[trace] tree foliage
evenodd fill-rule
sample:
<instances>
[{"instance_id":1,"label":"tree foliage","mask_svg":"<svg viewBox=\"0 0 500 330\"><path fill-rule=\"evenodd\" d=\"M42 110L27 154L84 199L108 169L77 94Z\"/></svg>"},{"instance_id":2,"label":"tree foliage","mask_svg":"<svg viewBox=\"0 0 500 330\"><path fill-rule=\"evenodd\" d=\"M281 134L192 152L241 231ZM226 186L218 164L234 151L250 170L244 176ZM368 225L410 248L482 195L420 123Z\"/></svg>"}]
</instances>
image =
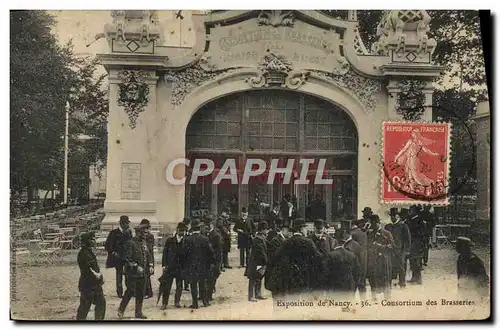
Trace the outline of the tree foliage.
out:
<instances>
[{"instance_id":1,"label":"tree foliage","mask_svg":"<svg viewBox=\"0 0 500 330\"><path fill-rule=\"evenodd\" d=\"M70 121L70 170L79 172L84 167L98 159L105 159L106 143L107 92L103 87L104 77L95 77L96 61L75 57L71 44L60 46L51 31L54 21L53 17L43 11L11 11L10 16L10 67L11 71L10 82L10 133L11 137L10 174L12 193L28 192L28 200L34 188L49 190L57 188L62 189L64 160L65 105L68 100L71 106ZM76 138L82 134L90 135L96 138L85 145ZM88 176L88 166L86 170Z\"/></svg>"}]
</instances>

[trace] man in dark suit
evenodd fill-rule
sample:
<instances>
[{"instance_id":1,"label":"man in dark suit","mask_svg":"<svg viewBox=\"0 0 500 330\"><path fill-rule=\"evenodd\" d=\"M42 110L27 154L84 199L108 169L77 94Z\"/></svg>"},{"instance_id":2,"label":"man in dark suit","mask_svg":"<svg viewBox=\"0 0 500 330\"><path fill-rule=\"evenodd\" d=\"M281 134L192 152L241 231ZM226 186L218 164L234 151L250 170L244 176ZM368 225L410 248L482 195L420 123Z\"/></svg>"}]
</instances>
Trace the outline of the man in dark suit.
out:
<instances>
[{"instance_id":1,"label":"man in dark suit","mask_svg":"<svg viewBox=\"0 0 500 330\"><path fill-rule=\"evenodd\" d=\"M237 240L238 248L240 251L240 268L248 265L248 259L251 246L251 241L252 237L255 233L256 227L252 219L248 218L248 213L245 207L242 207L241 219L237 220L232 230L239 234Z\"/></svg>"},{"instance_id":2,"label":"man in dark suit","mask_svg":"<svg viewBox=\"0 0 500 330\"><path fill-rule=\"evenodd\" d=\"M183 219L183 223L186 225L186 229L185 236L189 236L191 233L190 227L191 221L191 219L186 217L186 218ZM183 281L184 291L189 291L189 284L184 278Z\"/></svg>"},{"instance_id":3,"label":"man in dark suit","mask_svg":"<svg viewBox=\"0 0 500 330\"><path fill-rule=\"evenodd\" d=\"M142 311L145 282L146 270L149 266L151 262L149 251L146 240L146 225L139 225L135 227L136 235L133 239L127 241L124 246L124 257L126 276L126 282L127 288L118 309L118 318L123 318L124 312L129 302L134 295L135 297L135 317L141 319L145 319L147 318Z\"/></svg>"},{"instance_id":4,"label":"man in dark suit","mask_svg":"<svg viewBox=\"0 0 500 330\"><path fill-rule=\"evenodd\" d=\"M270 240L267 240L267 249L268 261L267 268L265 274L265 288L270 290L269 285L274 266L276 262L275 257L276 253L281 246L284 242L290 235L290 230L288 226L281 224L281 227L278 227L276 235Z\"/></svg>"},{"instance_id":5,"label":"man in dark suit","mask_svg":"<svg viewBox=\"0 0 500 330\"><path fill-rule=\"evenodd\" d=\"M392 251L394 244L393 238L390 232L382 228L378 214L373 214L371 218L371 223L370 230L368 233L368 266L370 270L369 274L373 276L369 277L373 300L375 293L383 293L385 299L391 299L392 279Z\"/></svg>"},{"instance_id":6,"label":"man in dark suit","mask_svg":"<svg viewBox=\"0 0 500 330\"><path fill-rule=\"evenodd\" d=\"M316 248L311 240L306 237L307 233L306 222L302 219L296 219L293 225L294 233L292 237L286 240L276 253L275 258L276 261L270 281L270 288L274 298L287 294L297 294L311 292L322 287L325 275L323 265L322 255Z\"/></svg>"},{"instance_id":7,"label":"man in dark suit","mask_svg":"<svg viewBox=\"0 0 500 330\"><path fill-rule=\"evenodd\" d=\"M459 254L457 261L457 267L458 289L460 295L464 298L471 298L479 296L486 297L490 296L489 287L489 276L487 275L483 261L471 251L472 241L466 237L457 237L456 250Z\"/></svg>"},{"instance_id":8,"label":"man in dark suit","mask_svg":"<svg viewBox=\"0 0 500 330\"><path fill-rule=\"evenodd\" d=\"M373 212L371 208L369 207L364 207L364 209L362 211L362 218L358 220L357 225L360 229L364 230L365 227L369 227L371 217L373 214Z\"/></svg>"},{"instance_id":9,"label":"man in dark suit","mask_svg":"<svg viewBox=\"0 0 500 330\"><path fill-rule=\"evenodd\" d=\"M154 275L154 248L155 242L154 235L150 232L151 227L149 219L142 219L140 225L144 226L146 243L148 248L148 252L150 257L150 262L149 267L146 268L145 279L145 286L144 299L147 299L153 297L152 285L151 280L151 276Z\"/></svg>"},{"instance_id":10,"label":"man in dark suit","mask_svg":"<svg viewBox=\"0 0 500 330\"><path fill-rule=\"evenodd\" d=\"M163 297L161 310L165 310L167 307L171 289L174 279L176 283L176 287L174 299L175 308L180 308L180 299L182 294L181 257L184 253L184 238L187 227L182 221L177 226L175 234L166 240L163 252L162 261L163 274L160 280L164 285Z\"/></svg>"},{"instance_id":11,"label":"man in dark suit","mask_svg":"<svg viewBox=\"0 0 500 330\"><path fill-rule=\"evenodd\" d=\"M258 223L257 232L254 238L253 237L252 248L250 254L248 266L245 271L244 275L248 277L249 281L248 290L248 300L253 302L265 299L262 295L261 287L262 285L262 279L266 271L266 267L268 260L266 238L268 230L268 226L267 222L263 221Z\"/></svg>"},{"instance_id":12,"label":"man in dark suit","mask_svg":"<svg viewBox=\"0 0 500 330\"><path fill-rule=\"evenodd\" d=\"M183 269L183 278L190 283L190 287L192 299L192 304L190 308L198 309L198 287L202 302L205 307L210 305L206 295L206 290L205 283L208 277L211 265L215 265L215 254L210 244L209 239L205 236L201 235L200 228L200 223L197 219L193 219L191 226L191 234L185 238L185 253L182 259L184 264Z\"/></svg>"},{"instance_id":13,"label":"man in dark suit","mask_svg":"<svg viewBox=\"0 0 500 330\"><path fill-rule=\"evenodd\" d=\"M433 232L436 222L435 216L433 212L431 212L431 205L428 204L423 206L423 210L420 213L420 217L422 218L425 228L424 244L423 261L423 266L427 266L429 256L429 252L431 244L431 240Z\"/></svg>"},{"instance_id":14,"label":"man in dark suit","mask_svg":"<svg viewBox=\"0 0 500 330\"><path fill-rule=\"evenodd\" d=\"M272 209L266 215L266 221L268 224L269 229L268 240L269 241L272 239L282 225L282 220L280 214L279 207L279 203L274 201Z\"/></svg>"},{"instance_id":15,"label":"man in dark suit","mask_svg":"<svg viewBox=\"0 0 500 330\"><path fill-rule=\"evenodd\" d=\"M392 223L385 226L385 229L392 233L394 243L392 261L393 280L397 276L399 279L399 286L403 288L406 286L406 266L405 266L407 255L409 252L411 244L411 236L410 231L406 223L402 222L399 214L397 208L391 208L389 213Z\"/></svg>"},{"instance_id":16,"label":"man in dark suit","mask_svg":"<svg viewBox=\"0 0 500 330\"><path fill-rule=\"evenodd\" d=\"M106 262L106 268L116 268L116 291L119 298L123 298L123 270L124 270L123 253L124 243L132 238L132 233L129 227L131 223L127 215L121 215L119 223L119 227L112 230L109 234L105 243L105 249L108 254Z\"/></svg>"},{"instance_id":17,"label":"man in dark suit","mask_svg":"<svg viewBox=\"0 0 500 330\"><path fill-rule=\"evenodd\" d=\"M364 301L366 294L366 284L367 262L367 257L368 241L366 232L362 231L362 226L364 225L364 221L356 221L351 229L351 236L353 240L357 242L360 246L361 250L359 254L360 258L360 272L358 280L358 289L360 294L360 298Z\"/></svg>"},{"instance_id":18,"label":"man in dark suit","mask_svg":"<svg viewBox=\"0 0 500 330\"><path fill-rule=\"evenodd\" d=\"M231 233L230 229L231 225L229 221L229 216L227 212L223 212L217 221L216 227L222 235L223 242L222 249L222 255L221 270L224 271L224 269L229 269L233 268L229 265L228 253L229 254L231 247Z\"/></svg>"},{"instance_id":19,"label":"man in dark suit","mask_svg":"<svg viewBox=\"0 0 500 330\"><path fill-rule=\"evenodd\" d=\"M409 211L409 215L410 219L407 223L411 234L410 260L410 266L412 273L412 277L408 283L422 285L422 276L421 274L425 240L425 226L423 222L418 213L418 208L416 205L412 205Z\"/></svg>"},{"instance_id":20,"label":"man in dark suit","mask_svg":"<svg viewBox=\"0 0 500 330\"><path fill-rule=\"evenodd\" d=\"M337 241L327 233L325 233L325 222L321 219L316 219L314 222L315 232L310 237L313 242L318 250L324 254L325 256L329 254L334 248L337 244Z\"/></svg>"},{"instance_id":21,"label":"man in dark suit","mask_svg":"<svg viewBox=\"0 0 500 330\"><path fill-rule=\"evenodd\" d=\"M215 221L213 215L208 215L210 216L205 217L204 221L207 228L207 236L209 240L211 246L214 252L215 258L215 264L210 266L210 268L207 280L207 297L208 301L213 301L213 293L215 292L216 282L221 273L220 268L221 270L222 259L223 251L222 253L223 241L222 236L217 228L215 228Z\"/></svg>"},{"instance_id":22,"label":"man in dark suit","mask_svg":"<svg viewBox=\"0 0 500 330\"><path fill-rule=\"evenodd\" d=\"M355 293L357 286L357 280L359 277L359 264L355 253L346 248L344 245L339 245L326 255L327 260L326 263L326 268L328 272L326 283L326 291L347 294L349 298L354 298Z\"/></svg>"},{"instance_id":23,"label":"man in dark suit","mask_svg":"<svg viewBox=\"0 0 500 330\"><path fill-rule=\"evenodd\" d=\"M77 311L77 320L86 320L89 311L92 304L95 304L95 320L104 320L106 308L106 301L102 289L103 279L97 259L93 250L96 244L94 232L86 232L81 235L81 249L78 254L77 258L80 271L80 277L78 286L80 293L80 304Z\"/></svg>"}]
</instances>

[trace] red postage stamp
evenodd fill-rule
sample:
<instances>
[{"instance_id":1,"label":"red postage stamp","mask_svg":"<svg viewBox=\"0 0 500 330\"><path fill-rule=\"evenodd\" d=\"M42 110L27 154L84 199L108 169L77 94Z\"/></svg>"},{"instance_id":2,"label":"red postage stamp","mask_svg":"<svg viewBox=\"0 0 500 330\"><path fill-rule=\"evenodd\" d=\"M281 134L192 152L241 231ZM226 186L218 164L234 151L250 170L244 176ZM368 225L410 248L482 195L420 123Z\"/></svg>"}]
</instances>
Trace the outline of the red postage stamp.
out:
<instances>
[{"instance_id":1,"label":"red postage stamp","mask_svg":"<svg viewBox=\"0 0 500 330\"><path fill-rule=\"evenodd\" d=\"M450 142L451 127L449 123L422 123L400 122L383 122L382 144L383 143L382 189L381 198L383 203L416 204L448 204L447 193L448 189Z\"/></svg>"}]
</instances>

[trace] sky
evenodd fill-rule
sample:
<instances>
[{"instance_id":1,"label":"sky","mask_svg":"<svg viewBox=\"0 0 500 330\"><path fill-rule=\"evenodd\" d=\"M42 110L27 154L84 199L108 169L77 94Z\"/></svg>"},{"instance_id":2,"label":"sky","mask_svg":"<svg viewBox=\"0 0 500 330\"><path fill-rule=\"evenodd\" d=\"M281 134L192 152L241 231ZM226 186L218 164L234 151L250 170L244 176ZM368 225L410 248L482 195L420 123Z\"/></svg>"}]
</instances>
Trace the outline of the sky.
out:
<instances>
[{"instance_id":1,"label":"sky","mask_svg":"<svg viewBox=\"0 0 500 330\"><path fill-rule=\"evenodd\" d=\"M94 41L95 35L104 31L105 24L113 22L109 10L105 11L95 10L60 10L58 11L49 11L55 18L57 23L54 28L54 32L58 38L60 43L64 44L71 40L74 45L76 54L81 55L94 55L108 52L108 45L105 39L98 40L88 47L85 46ZM164 46L179 46L190 47L194 42L194 34L191 28L191 11L183 10L182 12L183 20L176 18L175 11L159 11L160 25L164 31L165 41Z\"/></svg>"}]
</instances>

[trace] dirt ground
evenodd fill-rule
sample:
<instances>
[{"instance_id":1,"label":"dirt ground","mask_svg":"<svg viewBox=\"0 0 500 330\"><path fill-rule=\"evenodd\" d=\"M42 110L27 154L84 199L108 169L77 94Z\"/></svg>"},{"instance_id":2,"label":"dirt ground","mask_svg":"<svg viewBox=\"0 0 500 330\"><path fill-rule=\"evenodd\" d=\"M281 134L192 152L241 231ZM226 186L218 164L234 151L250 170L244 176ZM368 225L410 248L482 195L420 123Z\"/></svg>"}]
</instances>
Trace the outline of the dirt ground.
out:
<instances>
[{"instance_id":1,"label":"dirt ground","mask_svg":"<svg viewBox=\"0 0 500 330\"><path fill-rule=\"evenodd\" d=\"M383 306L388 304L379 296L377 305L370 301L370 306L363 306L357 293L355 300L349 308L344 308L334 305L333 300L343 302L342 298L317 294L313 296L292 297L287 300L298 305L289 307L277 306L267 290L263 289L266 300L255 302L247 302L247 280L243 275L244 269L236 267L223 273L218 281L214 301L210 307L193 310L187 308L191 302L190 292L184 291L180 303L185 307L178 309L173 307L173 289L171 294L170 305L166 311L161 311L156 304L156 296L144 301L144 313L149 319L160 320L268 320L272 319L315 320L323 319L338 320L349 320L432 319L483 319L489 316L490 312L489 302L476 298L470 298L473 304L468 306L454 306L442 305L441 299L457 300L456 279L456 252L448 249L430 251L429 265L424 269L423 276L424 284L420 286L408 285L406 289L393 287L391 301L421 301L423 306ZM56 266L18 266L15 270L15 300L11 302L11 314L13 319L48 320L74 320L79 302L79 294L77 287L79 274L75 252L66 257L69 262ZM120 301L115 292L115 276L114 269L104 269L105 284L104 289L107 304L106 319L117 320L117 309ZM484 260L488 273L490 269L490 255L488 249L482 248L474 251ZM157 294L159 284L157 280L161 271L161 265L157 263L153 277L153 291ZM238 266L238 251L233 247L230 256L230 265ZM134 315L134 300L132 300L125 313L125 319L132 319ZM104 268L105 256L99 256L101 267ZM94 319L93 307L87 318ZM429 300L435 300L438 305L431 305ZM157 252L156 259L161 256Z\"/></svg>"}]
</instances>

